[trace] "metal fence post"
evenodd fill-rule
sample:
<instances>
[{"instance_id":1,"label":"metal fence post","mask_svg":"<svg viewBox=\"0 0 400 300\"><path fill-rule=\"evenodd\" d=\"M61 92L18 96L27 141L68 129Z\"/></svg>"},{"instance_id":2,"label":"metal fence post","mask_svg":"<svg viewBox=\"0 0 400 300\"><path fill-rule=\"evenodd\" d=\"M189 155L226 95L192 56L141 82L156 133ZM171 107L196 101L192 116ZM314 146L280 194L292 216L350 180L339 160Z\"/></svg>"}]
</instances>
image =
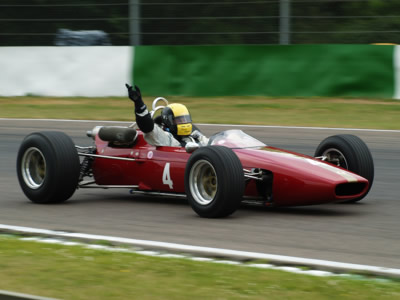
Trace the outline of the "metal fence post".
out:
<instances>
[{"instance_id":1,"label":"metal fence post","mask_svg":"<svg viewBox=\"0 0 400 300\"><path fill-rule=\"evenodd\" d=\"M280 24L279 43L282 45L286 45L290 44L290 0L280 0Z\"/></svg>"},{"instance_id":2,"label":"metal fence post","mask_svg":"<svg viewBox=\"0 0 400 300\"><path fill-rule=\"evenodd\" d=\"M130 41L130 45L134 45L136 46L141 44L140 27L140 0L130 0L129 5L129 25Z\"/></svg>"}]
</instances>

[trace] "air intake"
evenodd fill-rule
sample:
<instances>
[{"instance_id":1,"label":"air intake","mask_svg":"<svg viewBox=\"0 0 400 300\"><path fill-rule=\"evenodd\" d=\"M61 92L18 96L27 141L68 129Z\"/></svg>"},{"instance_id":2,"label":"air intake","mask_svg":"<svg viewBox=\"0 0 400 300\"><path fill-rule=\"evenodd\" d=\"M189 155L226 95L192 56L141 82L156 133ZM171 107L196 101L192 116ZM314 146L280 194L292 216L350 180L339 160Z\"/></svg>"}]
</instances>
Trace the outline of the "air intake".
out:
<instances>
[{"instance_id":1,"label":"air intake","mask_svg":"<svg viewBox=\"0 0 400 300\"><path fill-rule=\"evenodd\" d=\"M366 187L366 183L362 182L351 182L347 183L343 183L336 186L335 191L336 195L339 196L351 196L360 194L365 188Z\"/></svg>"}]
</instances>

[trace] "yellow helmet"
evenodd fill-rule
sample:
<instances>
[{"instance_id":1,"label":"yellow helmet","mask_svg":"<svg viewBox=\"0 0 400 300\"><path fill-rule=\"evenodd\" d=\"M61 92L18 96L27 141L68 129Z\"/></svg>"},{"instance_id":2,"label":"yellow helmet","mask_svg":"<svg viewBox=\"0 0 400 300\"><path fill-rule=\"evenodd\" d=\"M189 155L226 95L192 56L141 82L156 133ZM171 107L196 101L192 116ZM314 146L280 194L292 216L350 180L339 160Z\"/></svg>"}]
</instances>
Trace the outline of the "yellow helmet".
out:
<instances>
[{"instance_id":1,"label":"yellow helmet","mask_svg":"<svg viewBox=\"0 0 400 300\"><path fill-rule=\"evenodd\" d=\"M173 103L175 104L170 104L163 109L161 114L163 122L168 130L174 135L183 136L189 136L192 132L192 122L190 114L188 110L185 105L177 103Z\"/></svg>"}]
</instances>

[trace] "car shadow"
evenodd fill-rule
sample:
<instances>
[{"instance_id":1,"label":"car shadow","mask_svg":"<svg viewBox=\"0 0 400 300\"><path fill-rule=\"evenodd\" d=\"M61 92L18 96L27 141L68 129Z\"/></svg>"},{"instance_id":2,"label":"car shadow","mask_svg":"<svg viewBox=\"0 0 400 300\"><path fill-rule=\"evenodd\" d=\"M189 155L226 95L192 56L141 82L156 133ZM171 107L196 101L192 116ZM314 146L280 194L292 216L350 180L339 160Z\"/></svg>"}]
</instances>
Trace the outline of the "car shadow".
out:
<instances>
[{"instance_id":1,"label":"car shadow","mask_svg":"<svg viewBox=\"0 0 400 300\"><path fill-rule=\"evenodd\" d=\"M103 203L107 202L118 203L125 203L129 202L134 203L154 203L155 205L160 204L185 205L188 205L187 199L183 198L175 198L164 196L133 195L128 192L119 191L121 192L111 191L103 192L101 193L93 191L94 192L86 192L80 195L76 195L64 204L71 203L77 204L82 203Z\"/></svg>"},{"instance_id":2,"label":"car shadow","mask_svg":"<svg viewBox=\"0 0 400 300\"><path fill-rule=\"evenodd\" d=\"M356 206L358 207L364 205L359 203L347 204L330 204L322 205L306 206L284 207L267 207L262 205L258 205L242 203L240 210L248 212L254 212L270 214L279 215L293 215L316 216L354 216L364 213L353 209L349 209L349 205L352 208Z\"/></svg>"},{"instance_id":3,"label":"car shadow","mask_svg":"<svg viewBox=\"0 0 400 300\"><path fill-rule=\"evenodd\" d=\"M271 207L265 206L259 203L258 204L242 202L238 210L247 214L263 214L286 215L322 216L353 216L365 213L359 211L359 207L364 207L366 203L348 203L326 204L310 206L282 207ZM187 199L183 198L175 198L164 196L132 195L121 191L117 192L115 191L107 191L100 193L97 191L86 191L80 194L78 193L73 196L69 201L55 205L68 205L66 206L93 203L93 204L106 203L120 204L127 203L151 203L155 205L162 205L189 206Z\"/></svg>"}]
</instances>

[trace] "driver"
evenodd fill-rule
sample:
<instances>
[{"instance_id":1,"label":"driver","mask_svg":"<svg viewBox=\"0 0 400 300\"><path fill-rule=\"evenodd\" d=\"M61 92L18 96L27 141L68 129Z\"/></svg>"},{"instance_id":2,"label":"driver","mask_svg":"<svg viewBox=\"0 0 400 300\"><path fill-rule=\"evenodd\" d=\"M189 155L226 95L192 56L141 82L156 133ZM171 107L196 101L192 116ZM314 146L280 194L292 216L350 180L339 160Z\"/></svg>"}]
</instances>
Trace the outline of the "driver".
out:
<instances>
[{"instance_id":1,"label":"driver","mask_svg":"<svg viewBox=\"0 0 400 300\"><path fill-rule=\"evenodd\" d=\"M144 134L145 140L150 144L156 146L171 146L175 147L184 146L189 142L193 142L198 144L201 146L206 146L208 142L208 138L201 133L192 122L190 114L185 105L176 103L167 106L163 108L160 121L155 123L142 99L140 90L136 85L134 90L131 85L125 84L128 90L129 98L135 103L135 108L136 122L139 128Z\"/></svg>"}]
</instances>

